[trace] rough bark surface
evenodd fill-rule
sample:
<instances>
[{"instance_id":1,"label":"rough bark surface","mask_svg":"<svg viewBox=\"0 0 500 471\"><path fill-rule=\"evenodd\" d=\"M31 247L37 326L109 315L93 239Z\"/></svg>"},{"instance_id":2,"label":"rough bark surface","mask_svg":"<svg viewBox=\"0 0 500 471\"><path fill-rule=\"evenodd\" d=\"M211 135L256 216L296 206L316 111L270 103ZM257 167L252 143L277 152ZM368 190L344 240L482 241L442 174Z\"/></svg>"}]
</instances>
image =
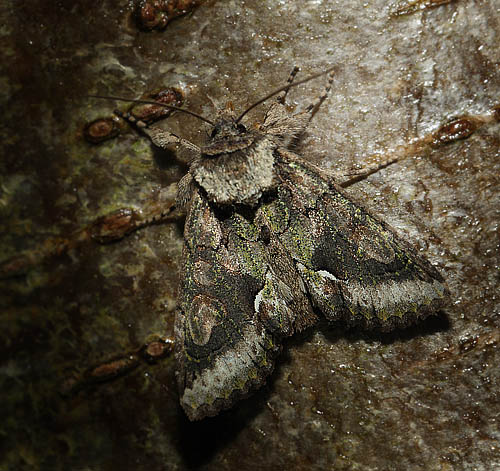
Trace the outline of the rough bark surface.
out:
<instances>
[{"instance_id":1,"label":"rough bark surface","mask_svg":"<svg viewBox=\"0 0 500 471\"><path fill-rule=\"evenodd\" d=\"M487 124L467 138L417 153L358 182L346 191L416 246L446 277L454 301L446 311L412 328L390 334L365 333L323 323L286 342L286 350L266 387L228 412L191 425L179 407L172 357L151 365L141 364L124 377L66 397L60 394L72 377L86 368L140 347L149 338L172 334L182 242L182 222L152 226L110 245L84 244L31 269L26 276L0 282L0 388L2 392L0 469L193 470L301 469L374 470L490 470L500 466L499 229L500 125ZM131 16L134 7L126 2L30 2L29 6L10 0L2 5L0 96L2 108L0 179L0 259L40 246L49 237L66 237L101 216L124 207L139 207L170 199L168 188L187 171L181 155L154 151L146 139L124 128L119 136L95 146L83 140L84 125L122 105L87 98L96 93L137 97L159 88L176 87L184 92L186 106L208 117L230 100L238 111L283 84L295 64L304 76L337 65L332 95L317 114L299 150L305 159L333 172L345 173L362 166L373 156L386 154L430 133L457 116L486 113L500 102L500 3L496 1L421 2L422 9L396 16L411 3L398 0L362 2L324 0L278 2L274 0L207 1L189 14L174 19L164 31L140 32ZM176 134L197 143L203 142L206 127L188 115L174 114L161 124ZM320 80L289 91L292 103L306 108L324 84ZM247 117L262 121L262 107Z\"/></svg>"}]
</instances>

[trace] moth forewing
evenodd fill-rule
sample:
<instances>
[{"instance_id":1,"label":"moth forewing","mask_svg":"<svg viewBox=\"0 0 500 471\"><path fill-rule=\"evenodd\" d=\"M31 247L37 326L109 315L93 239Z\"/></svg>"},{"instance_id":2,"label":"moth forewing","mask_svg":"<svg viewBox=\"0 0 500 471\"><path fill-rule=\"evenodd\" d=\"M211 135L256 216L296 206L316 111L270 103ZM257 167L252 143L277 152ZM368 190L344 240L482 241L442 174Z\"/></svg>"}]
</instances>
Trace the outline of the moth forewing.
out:
<instances>
[{"instance_id":1,"label":"moth forewing","mask_svg":"<svg viewBox=\"0 0 500 471\"><path fill-rule=\"evenodd\" d=\"M303 162L301 158L288 151L279 151L276 165L282 182L278 190L278 196L289 209L291 223L280 235L280 241L296 262L298 270L306 286L312 303L329 319L333 320L341 318L350 323L389 330L396 326L406 325L441 308L448 292L444 280L434 267L405 242L395 234L393 230L350 199L332 182L316 168Z\"/></svg>"},{"instance_id":2,"label":"moth forewing","mask_svg":"<svg viewBox=\"0 0 500 471\"><path fill-rule=\"evenodd\" d=\"M184 267L180 284L179 307L176 319L176 348L177 376L182 406L191 420L217 414L221 409L230 407L233 403L261 384L272 370L273 360L279 349L276 336L265 328L254 314L254 297L262 288L266 265L266 250L253 229L244 219L234 215L220 220L207 199L198 188L192 196L185 228Z\"/></svg>"}]
</instances>

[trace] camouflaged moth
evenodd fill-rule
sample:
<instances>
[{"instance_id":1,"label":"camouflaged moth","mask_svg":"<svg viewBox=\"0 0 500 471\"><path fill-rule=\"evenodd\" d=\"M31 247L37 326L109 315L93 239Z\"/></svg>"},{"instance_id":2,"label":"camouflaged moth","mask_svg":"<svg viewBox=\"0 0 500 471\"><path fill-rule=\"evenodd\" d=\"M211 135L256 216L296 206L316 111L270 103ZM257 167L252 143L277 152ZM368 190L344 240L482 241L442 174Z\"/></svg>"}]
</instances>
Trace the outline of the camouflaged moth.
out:
<instances>
[{"instance_id":1,"label":"camouflaged moth","mask_svg":"<svg viewBox=\"0 0 500 471\"><path fill-rule=\"evenodd\" d=\"M448 293L444 280L433 266L393 232L389 226L349 199L327 174L290 150L290 144L303 133L312 115L325 98L332 81L331 73L325 93L304 111L290 116L283 105L288 89L322 74L294 83L295 69L286 86L260 100L237 117L230 106L220 112L215 122L199 117L213 126L207 143L200 147L159 128L143 127L155 145L163 148L175 142L195 153L188 172L179 183L177 205L186 211L183 257L175 331L176 374L182 407L191 421L215 415L262 386L271 371L283 339L314 324L320 314L333 321L340 320L366 328L392 329L425 317L443 305ZM241 122L248 110L279 93L280 97L269 108L262 124L250 127Z\"/></svg>"}]
</instances>

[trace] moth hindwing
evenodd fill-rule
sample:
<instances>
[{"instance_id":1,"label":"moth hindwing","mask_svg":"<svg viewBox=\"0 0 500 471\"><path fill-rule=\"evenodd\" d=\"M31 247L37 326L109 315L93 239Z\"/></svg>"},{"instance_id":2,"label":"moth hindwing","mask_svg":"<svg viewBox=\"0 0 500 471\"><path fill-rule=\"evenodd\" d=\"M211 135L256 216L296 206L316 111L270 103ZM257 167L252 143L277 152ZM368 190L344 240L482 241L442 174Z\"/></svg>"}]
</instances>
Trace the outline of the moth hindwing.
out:
<instances>
[{"instance_id":1,"label":"moth hindwing","mask_svg":"<svg viewBox=\"0 0 500 471\"><path fill-rule=\"evenodd\" d=\"M387 330L410 323L440 308L447 297L447 288L443 279L433 266L402 240L384 223L350 200L327 175L287 148L304 131L313 113L324 99L332 81L331 73L325 94L303 112L291 115L285 111L284 98L294 76L295 70L287 86L281 89L282 94L268 110L263 124L250 128L240 122L246 112L237 118L230 106L219 112L207 143L202 148L157 128L143 128L154 143L163 147L173 142L186 146L195 154L189 171L179 184L178 204L185 206L187 216L184 231L184 266L181 274L177 314L175 323L176 373L182 407L192 421L217 414L262 385L271 371L283 339L315 323L319 315L368 328L375 327Z\"/></svg>"}]
</instances>

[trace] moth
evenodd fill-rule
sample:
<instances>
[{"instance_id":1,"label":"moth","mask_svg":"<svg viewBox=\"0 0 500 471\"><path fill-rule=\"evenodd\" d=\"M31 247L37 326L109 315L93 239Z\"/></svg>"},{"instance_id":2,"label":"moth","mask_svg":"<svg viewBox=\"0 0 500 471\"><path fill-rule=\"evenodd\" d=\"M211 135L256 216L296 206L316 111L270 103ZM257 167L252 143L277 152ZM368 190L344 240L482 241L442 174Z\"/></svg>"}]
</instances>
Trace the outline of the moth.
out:
<instances>
[{"instance_id":1,"label":"moth","mask_svg":"<svg viewBox=\"0 0 500 471\"><path fill-rule=\"evenodd\" d=\"M300 137L331 87L333 75L330 70L328 85L317 101L301 112L288 114L284 102L289 88L321 75L294 82L295 68L287 85L261 99L237 117L231 105L219 111L214 122L198 116L212 126L206 144L200 147L159 128L143 127L154 144L164 148L175 143L194 153L188 172L179 183L176 205L185 209L183 261L175 326L175 351L176 373L181 405L190 420L199 420L229 408L261 386L270 374L284 338L315 324L321 315L332 321L342 320L358 327L390 330L424 318L444 305L448 292L445 282L436 269L403 240L386 224L352 201L330 176L291 150L294 140ZM277 94L278 98L269 108L262 123L251 126L242 121L247 112Z\"/></svg>"}]
</instances>

